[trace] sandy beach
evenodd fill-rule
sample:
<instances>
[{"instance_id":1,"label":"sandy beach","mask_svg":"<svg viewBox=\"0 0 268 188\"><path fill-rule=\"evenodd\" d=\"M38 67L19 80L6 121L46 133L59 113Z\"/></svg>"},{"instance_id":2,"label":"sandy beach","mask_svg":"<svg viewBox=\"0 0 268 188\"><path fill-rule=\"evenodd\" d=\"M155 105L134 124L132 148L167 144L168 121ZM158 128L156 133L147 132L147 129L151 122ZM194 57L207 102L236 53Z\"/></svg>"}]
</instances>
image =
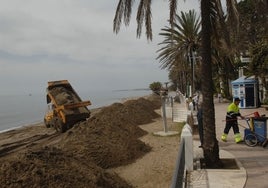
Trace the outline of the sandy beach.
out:
<instances>
[{"instance_id":1,"label":"sandy beach","mask_svg":"<svg viewBox=\"0 0 268 188\"><path fill-rule=\"evenodd\" d=\"M83 122L76 125L70 130L65 133L57 133L54 129L45 127L42 123L35 125L31 125L5 132L0 134L0 154L1 162L0 183L2 187L149 187L169 187L170 185L177 157L179 136L165 137L154 136L153 132L163 131L163 122L160 116L160 101L159 97L149 97L132 100L128 100L123 103L115 103L109 106L99 109L93 113L87 122ZM168 120L168 125L170 130L178 130L178 125Z\"/></svg>"}]
</instances>

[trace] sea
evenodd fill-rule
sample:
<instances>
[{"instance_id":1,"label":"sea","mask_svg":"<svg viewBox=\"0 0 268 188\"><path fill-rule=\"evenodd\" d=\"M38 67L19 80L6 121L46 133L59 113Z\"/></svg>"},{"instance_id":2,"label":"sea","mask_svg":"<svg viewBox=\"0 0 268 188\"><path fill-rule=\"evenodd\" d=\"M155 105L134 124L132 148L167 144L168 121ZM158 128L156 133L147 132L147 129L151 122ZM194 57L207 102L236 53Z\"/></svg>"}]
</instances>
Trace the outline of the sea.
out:
<instances>
[{"instance_id":1,"label":"sea","mask_svg":"<svg viewBox=\"0 0 268 188\"><path fill-rule=\"evenodd\" d=\"M47 110L46 95L45 93L43 94L24 94L4 95L0 95L0 132L4 132L13 129L21 127L27 125L33 125L38 123L43 122L44 116ZM132 89L130 90L123 90L101 91L94 91L78 93L82 101L90 100L92 104L88 106L89 110L106 106L110 105L116 102L121 102L126 99L146 96L151 94L153 92L148 89Z\"/></svg>"}]
</instances>

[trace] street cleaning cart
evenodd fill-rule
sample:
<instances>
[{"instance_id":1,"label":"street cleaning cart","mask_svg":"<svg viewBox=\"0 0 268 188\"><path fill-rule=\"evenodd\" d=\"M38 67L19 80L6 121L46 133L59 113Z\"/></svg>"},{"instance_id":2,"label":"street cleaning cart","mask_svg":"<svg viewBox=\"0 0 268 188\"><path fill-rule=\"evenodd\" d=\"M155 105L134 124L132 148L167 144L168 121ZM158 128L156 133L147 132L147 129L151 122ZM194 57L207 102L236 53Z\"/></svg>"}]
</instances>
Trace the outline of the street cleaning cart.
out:
<instances>
[{"instance_id":1,"label":"street cleaning cart","mask_svg":"<svg viewBox=\"0 0 268 188\"><path fill-rule=\"evenodd\" d=\"M267 120L268 118L264 116L259 116L258 112L254 112L254 117L245 118L246 122L247 122L248 128L245 128L244 131L244 138L245 144L251 147L253 147L257 145L260 145L265 148L268 143L267 134Z\"/></svg>"}]
</instances>

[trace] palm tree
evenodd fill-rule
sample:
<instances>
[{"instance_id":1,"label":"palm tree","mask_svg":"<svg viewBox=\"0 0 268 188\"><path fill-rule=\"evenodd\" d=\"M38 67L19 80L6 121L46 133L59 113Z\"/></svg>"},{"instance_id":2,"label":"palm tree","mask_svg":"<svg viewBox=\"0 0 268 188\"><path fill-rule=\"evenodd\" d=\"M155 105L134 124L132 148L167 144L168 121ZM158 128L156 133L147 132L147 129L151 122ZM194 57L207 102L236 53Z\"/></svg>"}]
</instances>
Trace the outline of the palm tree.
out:
<instances>
[{"instance_id":1,"label":"palm tree","mask_svg":"<svg viewBox=\"0 0 268 188\"><path fill-rule=\"evenodd\" d=\"M169 70L173 69L177 70L181 68L185 69L184 63L186 58L189 62L190 60L191 68L190 67L191 74L189 71L191 78L191 84L193 88L195 85L194 80L195 82L194 75L194 57L195 53L200 45L200 33L201 27L200 19L196 17L196 12L193 10L191 10L187 13L181 12L181 16L176 15L175 19L179 23L174 23L174 27L166 27L160 30L164 31L160 35L164 37L164 41L158 45L166 45L158 50L159 54L157 58L160 62L162 64L161 67L163 69L165 68ZM195 90L195 88L192 89Z\"/></svg>"},{"instance_id":2,"label":"palm tree","mask_svg":"<svg viewBox=\"0 0 268 188\"><path fill-rule=\"evenodd\" d=\"M249 69L250 73L260 78L262 85L263 89L264 87L266 91L268 87L268 83L266 80L268 73L268 42L259 42L259 43L253 46L251 50L252 57L252 61L249 64ZM267 94L266 95L267 97Z\"/></svg>"},{"instance_id":3,"label":"palm tree","mask_svg":"<svg viewBox=\"0 0 268 188\"><path fill-rule=\"evenodd\" d=\"M212 76L212 70L211 45L211 41L212 29L210 20L211 16L210 16L212 8L211 2L208 0L201 0L201 16L202 22L201 20L202 26L202 49L201 47L202 53L202 67L201 69L202 75L207 75L201 77L203 100L203 113L204 141L203 146L204 156L205 162L207 166L216 167L221 167L222 165L219 156L219 149L218 142L216 138L215 121L215 112L213 98L213 92L210 91L213 85Z\"/></svg>"},{"instance_id":4,"label":"palm tree","mask_svg":"<svg viewBox=\"0 0 268 188\"><path fill-rule=\"evenodd\" d=\"M211 44L212 26L217 16L217 10L221 10L219 7L221 4L220 0L201 0L201 9L202 37L202 76L202 90L204 98L203 107L204 111L203 115L204 133L204 144L203 148L206 165L209 167L218 167L222 166L222 162L219 158L219 149L218 142L216 138L215 123L215 114L213 98L213 92L210 91L213 87L212 74ZM140 0L138 8L136 20L137 20L137 37L141 37L142 26L145 21L146 35L149 40L152 40L151 15L151 0ZM119 0L113 24L113 28L115 33L119 32L122 19L124 18L125 25L129 25L130 17L134 0ZM170 10L170 16L169 21L172 28L175 22L175 18L177 5L178 0L169 0ZM236 0L226 0L227 6L227 10L229 14L228 18L232 18L236 16L236 11L235 7L236 3Z\"/></svg>"},{"instance_id":5,"label":"palm tree","mask_svg":"<svg viewBox=\"0 0 268 188\"><path fill-rule=\"evenodd\" d=\"M174 89L179 89L182 93L186 93L187 92L186 87L187 89L187 83L190 79L191 77L190 73L191 71L189 66L189 62L188 62L185 60L179 60L181 61L177 63L176 62L177 66L173 66L169 71L169 81L170 79L174 86Z\"/></svg>"}]
</instances>

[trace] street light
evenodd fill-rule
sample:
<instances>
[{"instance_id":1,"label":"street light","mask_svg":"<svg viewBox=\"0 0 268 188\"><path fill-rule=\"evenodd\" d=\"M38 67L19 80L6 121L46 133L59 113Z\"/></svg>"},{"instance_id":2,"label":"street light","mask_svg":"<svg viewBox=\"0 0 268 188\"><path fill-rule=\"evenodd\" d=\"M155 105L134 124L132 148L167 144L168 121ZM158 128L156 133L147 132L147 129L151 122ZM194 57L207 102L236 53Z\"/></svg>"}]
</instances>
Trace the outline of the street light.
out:
<instances>
[{"instance_id":1,"label":"street light","mask_svg":"<svg viewBox=\"0 0 268 188\"><path fill-rule=\"evenodd\" d=\"M201 59L201 57L200 56L196 56L197 54L197 52L195 51L191 51L191 57L189 54L189 56L191 63L191 73L192 71L191 76L192 76L191 81L190 96L194 96L193 95L195 91L195 81L194 83L195 77L195 69L196 59Z\"/></svg>"},{"instance_id":2,"label":"street light","mask_svg":"<svg viewBox=\"0 0 268 188\"><path fill-rule=\"evenodd\" d=\"M193 62L192 69L192 89L193 87L191 96L193 96L193 94L195 90L194 79L195 75L195 71L194 66L196 62L196 57L195 59L196 52L194 51L192 51L192 64Z\"/></svg>"},{"instance_id":3,"label":"street light","mask_svg":"<svg viewBox=\"0 0 268 188\"><path fill-rule=\"evenodd\" d=\"M168 132L167 125L166 109L166 101L168 93L168 83L170 82L165 82L164 85L165 83L165 88L163 88L163 90L161 94L162 108L163 117L164 131L166 133Z\"/></svg>"},{"instance_id":4,"label":"street light","mask_svg":"<svg viewBox=\"0 0 268 188\"><path fill-rule=\"evenodd\" d=\"M195 58L196 53L193 49L191 52L191 54L189 54L189 57L191 65L191 78L192 76L191 81L191 85L189 93L190 96L194 96L193 95L195 89L194 80L195 75L194 73L195 71L194 66L196 62L196 56Z\"/></svg>"}]
</instances>

